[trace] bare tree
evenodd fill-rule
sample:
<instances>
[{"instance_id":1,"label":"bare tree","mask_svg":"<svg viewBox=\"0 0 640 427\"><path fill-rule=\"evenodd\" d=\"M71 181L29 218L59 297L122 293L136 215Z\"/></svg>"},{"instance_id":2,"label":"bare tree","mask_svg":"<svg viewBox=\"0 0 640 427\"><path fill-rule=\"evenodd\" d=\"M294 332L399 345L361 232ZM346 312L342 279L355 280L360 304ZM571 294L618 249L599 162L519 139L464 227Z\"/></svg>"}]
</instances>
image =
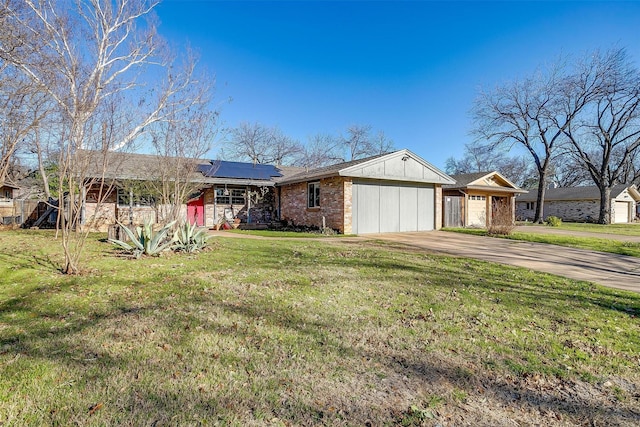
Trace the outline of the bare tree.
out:
<instances>
[{"instance_id":1,"label":"bare tree","mask_svg":"<svg viewBox=\"0 0 640 427\"><path fill-rule=\"evenodd\" d=\"M258 123L241 122L236 128L227 129L223 152L223 156L228 159L251 162L259 164L266 164L287 165L293 163L295 158L301 152L302 148L299 142L287 136L278 127L268 127Z\"/></svg>"},{"instance_id":2,"label":"bare tree","mask_svg":"<svg viewBox=\"0 0 640 427\"><path fill-rule=\"evenodd\" d=\"M341 151L341 141L333 135L327 134L317 134L310 137L298 155L293 165L303 167L310 169L326 166L344 161Z\"/></svg>"},{"instance_id":3,"label":"bare tree","mask_svg":"<svg viewBox=\"0 0 640 427\"><path fill-rule=\"evenodd\" d=\"M515 145L522 147L532 158L538 177L538 191L534 222L544 221L544 197L551 167L556 151L564 138L563 132L588 102L598 81L597 76L592 75L585 79L582 86L568 84L564 67L557 65L547 71L538 73L526 79L498 86L493 92L481 92L475 102L472 112L474 120L473 134L480 140L485 140L494 145L511 148Z\"/></svg>"},{"instance_id":4,"label":"bare tree","mask_svg":"<svg viewBox=\"0 0 640 427\"><path fill-rule=\"evenodd\" d=\"M383 154L391 152L395 150L395 145L393 140L389 139L386 135L384 131L380 130L373 136L372 141L372 154Z\"/></svg>"},{"instance_id":5,"label":"bare tree","mask_svg":"<svg viewBox=\"0 0 640 427\"><path fill-rule=\"evenodd\" d=\"M37 130L48 113L50 108L47 97L36 86L19 74L12 68L6 67L0 75L0 186L2 186L13 163L12 158L27 138Z\"/></svg>"},{"instance_id":6,"label":"bare tree","mask_svg":"<svg viewBox=\"0 0 640 427\"><path fill-rule=\"evenodd\" d=\"M460 174L482 172L498 171L512 182L521 187L527 186L533 173L531 169L531 162L524 157L509 157L503 148L493 145L482 144L475 142L465 145L464 153L462 158L458 159L451 157L446 160L445 167L445 171L449 174Z\"/></svg>"},{"instance_id":7,"label":"bare tree","mask_svg":"<svg viewBox=\"0 0 640 427\"><path fill-rule=\"evenodd\" d=\"M599 52L591 53L579 67L578 72L572 81L579 92L596 75L598 84L592 92L591 100L575 122L563 129L563 133L568 137L574 155L587 171L600 191L600 205L598 222L603 224L610 223L611 205L610 195L613 185L635 180L636 176L629 176L640 147L640 71L632 65L625 49L612 49L603 54Z\"/></svg>"},{"instance_id":8,"label":"bare tree","mask_svg":"<svg viewBox=\"0 0 640 427\"><path fill-rule=\"evenodd\" d=\"M198 190L198 185L193 178L198 172L198 159L202 158L210 149L217 129L217 112L211 108L212 80L203 75L198 78L193 78L197 61L195 55L191 54L186 57L182 67L183 81L193 81L188 90L174 95L178 99L172 99L168 110L165 114L166 120L157 123L151 127L150 131L158 163L150 165L149 182L160 197L159 204L161 215L166 222L174 220L181 222L182 218L181 206L188 201L190 195ZM190 109L174 108L174 105L190 104Z\"/></svg>"},{"instance_id":9,"label":"bare tree","mask_svg":"<svg viewBox=\"0 0 640 427\"><path fill-rule=\"evenodd\" d=\"M550 169L550 181L557 187L574 187L588 185L592 183L591 177L588 172L577 158L568 150L563 149L554 157Z\"/></svg>"},{"instance_id":10,"label":"bare tree","mask_svg":"<svg viewBox=\"0 0 640 427\"><path fill-rule=\"evenodd\" d=\"M370 125L351 125L346 130L345 134L340 137L342 144L345 148L346 154L345 160L348 161L354 160L372 155L376 151L370 137L372 126Z\"/></svg>"},{"instance_id":11,"label":"bare tree","mask_svg":"<svg viewBox=\"0 0 640 427\"><path fill-rule=\"evenodd\" d=\"M23 29L36 43L27 43L16 49L0 46L1 56L47 94L57 107L61 123L57 140L59 144L57 168L60 184L65 190L59 201L61 208L65 206L64 213L59 216L65 264L62 270L66 273L76 273L86 234L80 227L84 220L81 206L86 190L90 184L104 182L94 174L88 182L87 170L100 165L106 170L110 150L127 147L151 125L167 119L166 114L173 114L181 108L190 107L171 103L175 94L185 90L191 83L172 71L161 40L157 34L153 10L159 0L79 0L72 3L62 0L24 0L25 9L3 9L12 25ZM166 66L167 74L162 83L144 92L142 76L150 66ZM107 195L101 191L99 197Z\"/></svg>"}]
</instances>

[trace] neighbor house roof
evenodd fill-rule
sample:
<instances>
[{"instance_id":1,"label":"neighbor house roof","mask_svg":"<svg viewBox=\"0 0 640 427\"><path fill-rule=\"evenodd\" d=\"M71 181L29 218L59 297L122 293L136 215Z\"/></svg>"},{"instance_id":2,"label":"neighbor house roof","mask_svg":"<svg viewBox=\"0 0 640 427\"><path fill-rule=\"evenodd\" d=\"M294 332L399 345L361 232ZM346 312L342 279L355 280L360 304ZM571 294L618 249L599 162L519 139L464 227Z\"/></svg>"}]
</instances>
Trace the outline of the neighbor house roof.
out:
<instances>
[{"instance_id":1,"label":"neighbor house roof","mask_svg":"<svg viewBox=\"0 0 640 427\"><path fill-rule=\"evenodd\" d=\"M364 178L378 178L405 181L425 182L445 184L454 182L449 176L421 158L408 150L404 149L393 152L350 161L324 167L307 170L282 178L278 179L278 184L289 184L309 181L336 176L344 176ZM398 158L414 169L411 171L395 169L391 170L386 168L388 162L398 161ZM428 170L428 176L419 173L423 170Z\"/></svg>"},{"instance_id":2,"label":"neighbor house roof","mask_svg":"<svg viewBox=\"0 0 640 427\"><path fill-rule=\"evenodd\" d=\"M595 186L586 186L582 187L572 187L550 188L545 190L545 201L561 201L596 200L600 200L600 190ZM640 194L635 185L628 185L620 184L613 187L611 191L611 198L617 198L623 191L628 190L630 194L636 201L640 201ZM537 200L537 189L533 189L529 193L518 196L517 201L526 201L528 202Z\"/></svg>"},{"instance_id":3,"label":"neighbor house roof","mask_svg":"<svg viewBox=\"0 0 640 427\"><path fill-rule=\"evenodd\" d=\"M518 187L497 171L493 171L489 172L481 172L450 175L456 181L455 184L451 184L443 185L443 190L461 190L465 191L472 190L483 190L506 193L526 193L527 191Z\"/></svg>"}]
</instances>

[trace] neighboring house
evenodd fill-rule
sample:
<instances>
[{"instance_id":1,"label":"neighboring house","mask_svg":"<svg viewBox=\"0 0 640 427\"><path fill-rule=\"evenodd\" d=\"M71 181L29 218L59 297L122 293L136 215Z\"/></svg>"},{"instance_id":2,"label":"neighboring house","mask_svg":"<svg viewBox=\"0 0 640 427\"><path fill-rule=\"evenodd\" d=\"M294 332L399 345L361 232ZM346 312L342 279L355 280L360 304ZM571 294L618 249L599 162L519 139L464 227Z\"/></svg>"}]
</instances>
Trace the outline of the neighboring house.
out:
<instances>
[{"instance_id":1,"label":"neighboring house","mask_svg":"<svg viewBox=\"0 0 640 427\"><path fill-rule=\"evenodd\" d=\"M14 215L14 194L18 188L12 185L6 183L0 187L0 217L9 217Z\"/></svg>"},{"instance_id":2,"label":"neighboring house","mask_svg":"<svg viewBox=\"0 0 640 427\"><path fill-rule=\"evenodd\" d=\"M454 183L449 176L408 150L401 150L391 153L302 172L277 179L279 209L281 218L297 224L321 227L325 226L349 234L419 231L433 230L441 228L442 185Z\"/></svg>"},{"instance_id":3,"label":"neighboring house","mask_svg":"<svg viewBox=\"0 0 640 427\"><path fill-rule=\"evenodd\" d=\"M596 186L583 187L550 188L546 190L543 209L544 218L555 216L565 221L586 222L593 222L598 221L600 205L600 192ZM611 191L611 212L610 223L629 223L635 219L636 211L636 205L640 200L640 194L635 185L615 185ZM530 193L518 196L516 203L516 215L518 219L527 220L533 220L535 212L537 197L537 191L533 190Z\"/></svg>"},{"instance_id":4,"label":"neighboring house","mask_svg":"<svg viewBox=\"0 0 640 427\"><path fill-rule=\"evenodd\" d=\"M497 171L492 172L485 172L451 175L456 184L443 185L443 226L448 227L489 227L498 214L503 218L509 218L510 222L515 222L515 195L526 193L528 191L520 189Z\"/></svg>"},{"instance_id":5,"label":"neighboring house","mask_svg":"<svg viewBox=\"0 0 640 427\"><path fill-rule=\"evenodd\" d=\"M454 183L450 177L407 149L395 152L311 170L249 163L187 159L164 159L151 155L120 153L109 153L106 159L101 155L87 156L93 163L85 169L87 187L81 208L82 216L81 223L94 229L105 230L118 219L122 223L165 222L167 205L163 206L157 198L158 182L162 180L170 186L172 181L170 169L183 167L193 172L182 178L192 186L188 202L181 206L179 213L184 219L201 226L212 227L225 218L239 219L244 223L268 223L274 220L286 220L290 223L303 226L326 227L348 234L431 230L441 228L442 185Z\"/></svg>"}]
</instances>

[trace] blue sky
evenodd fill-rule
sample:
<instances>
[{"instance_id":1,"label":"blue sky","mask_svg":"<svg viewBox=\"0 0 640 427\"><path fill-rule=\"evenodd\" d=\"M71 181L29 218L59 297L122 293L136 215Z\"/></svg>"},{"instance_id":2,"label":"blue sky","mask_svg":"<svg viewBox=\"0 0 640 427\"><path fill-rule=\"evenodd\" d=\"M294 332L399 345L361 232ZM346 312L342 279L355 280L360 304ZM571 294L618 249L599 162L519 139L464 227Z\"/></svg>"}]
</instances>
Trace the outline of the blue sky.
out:
<instances>
[{"instance_id":1,"label":"blue sky","mask_svg":"<svg viewBox=\"0 0 640 427\"><path fill-rule=\"evenodd\" d=\"M233 126L245 121L280 127L283 132L303 142L311 135L319 133L337 134L352 124L370 124L393 140L397 148L408 148L441 169L449 156L460 157L470 137L471 120L469 112L478 90L531 74L538 68L562 55L580 56L591 50L625 46L635 62L640 61L640 2L520 1L484 2L386 1L262 1L164 0L156 10L161 21L160 32L174 44L188 43L200 53L202 63L216 78L216 95L224 125Z\"/></svg>"}]
</instances>

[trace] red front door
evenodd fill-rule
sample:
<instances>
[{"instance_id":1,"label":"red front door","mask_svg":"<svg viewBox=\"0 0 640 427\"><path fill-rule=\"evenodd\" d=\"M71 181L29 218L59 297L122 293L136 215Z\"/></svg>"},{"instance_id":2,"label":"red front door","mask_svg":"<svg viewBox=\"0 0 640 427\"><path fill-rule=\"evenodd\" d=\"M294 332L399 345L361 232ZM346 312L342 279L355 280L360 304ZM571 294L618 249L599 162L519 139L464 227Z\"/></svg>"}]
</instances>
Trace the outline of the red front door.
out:
<instances>
[{"instance_id":1,"label":"red front door","mask_svg":"<svg viewBox=\"0 0 640 427\"><path fill-rule=\"evenodd\" d=\"M192 200L187 203L187 214L189 223L194 224L198 226L204 226L205 221L204 214L204 194L198 199Z\"/></svg>"}]
</instances>

